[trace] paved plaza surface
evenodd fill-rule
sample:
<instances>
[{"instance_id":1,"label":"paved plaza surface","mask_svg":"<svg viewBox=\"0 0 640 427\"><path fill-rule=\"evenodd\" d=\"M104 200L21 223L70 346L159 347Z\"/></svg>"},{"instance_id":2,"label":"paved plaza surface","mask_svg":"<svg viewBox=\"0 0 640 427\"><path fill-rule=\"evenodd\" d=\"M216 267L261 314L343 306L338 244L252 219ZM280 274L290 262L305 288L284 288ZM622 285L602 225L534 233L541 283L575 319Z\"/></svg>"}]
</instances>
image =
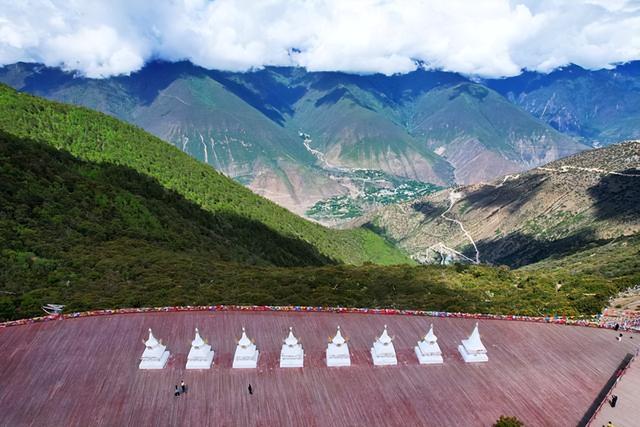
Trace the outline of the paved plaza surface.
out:
<instances>
[{"instance_id":1,"label":"paved plaza surface","mask_svg":"<svg viewBox=\"0 0 640 427\"><path fill-rule=\"evenodd\" d=\"M618 395L618 400L614 409L607 403L604 404L598 414L590 425L595 427L599 427L606 424L610 421L617 427L633 427L640 424L640 358L637 357L610 393L610 395Z\"/></svg>"},{"instance_id":2,"label":"paved plaza surface","mask_svg":"<svg viewBox=\"0 0 640 427\"><path fill-rule=\"evenodd\" d=\"M472 331L476 320L393 315L275 312L171 312L130 314L69 319L0 328L0 426L39 426L206 425L229 426L359 426L364 425L489 426L502 414L518 416L527 426L576 425L627 353L632 352L640 336L618 342L614 331L594 328L498 320L479 320L479 331L490 361L477 364L465 364L456 348ZM152 372L137 369L150 327L172 354L165 369ZM210 370L186 371L185 365L196 326L215 351L214 364ZM326 368L325 357L328 336L335 334L337 324L349 339L352 367ZM257 369L240 370L230 368L242 325L260 350ZM394 342L398 366L373 367L369 348L386 323ZM442 365L419 365L413 348L425 334L432 322L445 361ZM280 349L291 325L305 350L304 368L279 368ZM189 389L184 396L174 397L174 386L184 379ZM247 393L249 383L255 388L252 396ZM621 397L620 408L628 403Z\"/></svg>"}]
</instances>

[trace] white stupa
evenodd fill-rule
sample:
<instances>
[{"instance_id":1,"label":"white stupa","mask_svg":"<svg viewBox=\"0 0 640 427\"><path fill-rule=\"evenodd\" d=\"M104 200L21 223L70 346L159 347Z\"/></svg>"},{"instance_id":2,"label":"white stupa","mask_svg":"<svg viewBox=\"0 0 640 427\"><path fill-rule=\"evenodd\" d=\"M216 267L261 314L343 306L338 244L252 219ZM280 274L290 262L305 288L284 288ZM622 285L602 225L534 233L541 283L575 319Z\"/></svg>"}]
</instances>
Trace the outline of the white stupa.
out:
<instances>
[{"instance_id":1,"label":"white stupa","mask_svg":"<svg viewBox=\"0 0 640 427\"><path fill-rule=\"evenodd\" d=\"M237 344L232 366L234 368L256 368L258 360L259 354L255 344L247 337L244 326L242 329L242 335Z\"/></svg>"},{"instance_id":2,"label":"white stupa","mask_svg":"<svg viewBox=\"0 0 640 427\"><path fill-rule=\"evenodd\" d=\"M195 337L193 341L187 358L186 369L209 369L213 363L214 355L211 345L207 344L205 340L200 336L198 328L195 328Z\"/></svg>"},{"instance_id":3,"label":"white stupa","mask_svg":"<svg viewBox=\"0 0 640 427\"><path fill-rule=\"evenodd\" d=\"M167 363L170 353L162 343L162 342L156 339L153 334L151 328L149 328L149 338L144 342L145 348L139 365L139 369L163 369Z\"/></svg>"},{"instance_id":4,"label":"white stupa","mask_svg":"<svg viewBox=\"0 0 640 427\"><path fill-rule=\"evenodd\" d=\"M351 366L350 355L347 341L341 334L340 326L339 325L335 336L329 339L329 341L326 352L326 363L328 367Z\"/></svg>"},{"instance_id":5,"label":"white stupa","mask_svg":"<svg viewBox=\"0 0 640 427\"><path fill-rule=\"evenodd\" d=\"M375 366L393 365L397 365L397 360L394 346L392 342L393 338L388 335L387 330L387 325L385 325L383 332L374 342L371 352L373 362Z\"/></svg>"},{"instance_id":6,"label":"white stupa","mask_svg":"<svg viewBox=\"0 0 640 427\"><path fill-rule=\"evenodd\" d=\"M415 348L416 355L420 364L439 364L443 363L442 353L437 342L437 338L433 331L433 323L431 326L427 334L420 340Z\"/></svg>"},{"instance_id":7,"label":"white stupa","mask_svg":"<svg viewBox=\"0 0 640 427\"><path fill-rule=\"evenodd\" d=\"M468 339L462 340L462 344L457 347L465 362L469 363L476 362L487 362L488 360L487 351L480 339L480 335L478 329L478 324L477 321L474 328Z\"/></svg>"},{"instance_id":8,"label":"white stupa","mask_svg":"<svg viewBox=\"0 0 640 427\"><path fill-rule=\"evenodd\" d=\"M304 363L304 353L302 345L299 341L293 334L292 327L289 327L289 333L287 337L283 342L280 358L280 368L302 368Z\"/></svg>"}]
</instances>

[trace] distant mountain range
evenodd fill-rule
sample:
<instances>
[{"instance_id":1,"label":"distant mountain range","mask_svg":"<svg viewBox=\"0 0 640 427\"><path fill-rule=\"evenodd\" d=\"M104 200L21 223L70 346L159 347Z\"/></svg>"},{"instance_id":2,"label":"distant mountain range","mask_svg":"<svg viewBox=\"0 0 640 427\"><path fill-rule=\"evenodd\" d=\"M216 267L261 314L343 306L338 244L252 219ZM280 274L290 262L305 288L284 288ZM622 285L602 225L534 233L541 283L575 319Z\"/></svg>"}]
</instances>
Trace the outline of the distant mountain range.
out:
<instances>
[{"instance_id":1,"label":"distant mountain range","mask_svg":"<svg viewBox=\"0 0 640 427\"><path fill-rule=\"evenodd\" d=\"M362 200L369 190L396 193L407 181L442 186L486 182L498 176L522 171L591 147L637 136L640 113L640 79L637 62L614 70L588 71L572 66L547 75L528 73L508 79L480 81L453 73L419 70L402 76L356 75L335 72L309 73L302 69L270 67L246 74L206 70L186 62L174 63L155 62L128 76L92 80L36 64L16 64L0 68L0 80L17 89L56 100L87 106L136 124L281 205L301 214L322 210L317 203L335 199ZM397 197L375 198L393 204ZM332 213L315 218L331 221ZM381 174L385 179L362 178ZM345 213L337 209L336 219Z\"/></svg>"},{"instance_id":2,"label":"distant mountain range","mask_svg":"<svg viewBox=\"0 0 640 427\"><path fill-rule=\"evenodd\" d=\"M559 131L592 145L599 146L621 141L640 138L640 61L634 61L609 70L589 71L573 65L545 74L526 72L516 77L484 82L490 87L503 95L512 102Z\"/></svg>"}]
</instances>

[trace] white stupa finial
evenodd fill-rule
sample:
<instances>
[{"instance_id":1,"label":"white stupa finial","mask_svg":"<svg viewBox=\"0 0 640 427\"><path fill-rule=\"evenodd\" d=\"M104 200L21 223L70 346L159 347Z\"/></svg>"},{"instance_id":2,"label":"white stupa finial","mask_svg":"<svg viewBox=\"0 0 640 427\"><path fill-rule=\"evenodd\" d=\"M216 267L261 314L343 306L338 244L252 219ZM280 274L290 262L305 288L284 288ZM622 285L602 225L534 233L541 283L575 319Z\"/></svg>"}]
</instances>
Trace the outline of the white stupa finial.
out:
<instances>
[{"instance_id":1,"label":"white stupa finial","mask_svg":"<svg viewBox=\"0 0 640 427\"><path fill-rule=\"evenodd\" d=\"M153 334L151 328L148 329L149 335L149 336L145 344L146 347L154 347L158 345L159 343L158 341Z\"/></svg>"},{"instance_id":2,"label":"white stupa finial","mask_svg":"<svg viewBox=\"0 0 640 427\"><path fill-rule=\"evenodd\" d=\"M435 343L437 341L437 337L435 335L433 331L433 325L432 323L428 332L424 337L424 341L431 343Z\"/></svg>"},{"instance_id":3,"label":"white stupa finial","mask_svg":"<svg viewBox=\"0 0 640 427\"><path fill-rule=\"evenodd\" d=\"M479 332L478 323L479 322L476 322L473 330L469 337L466 341L466 345L465 346L470 349L480 349L485 350L485 348L483 344L482 343Z\"/></svg>"},{"instance_id":4,"label":"white stupa finial","mask_svg":"<svg viewBox=\"0 0 640 427\"><path fill-rule=\"evenodd\" d=\"M476 335L480 336L479 335L479 331L478 326L479 326L478 322L475 322L475 325L473 330L471 334L471 336Z\"/></svg>"},{"instance_id":5,"label":"white stupa finial","mask_svg":"<svg viewBox=\"0 0 640 427\"><path fill-rule=\"evenodd\" d=\"M251 341L246 334L246 332L245 327L242 327L242 335L239 341L238 342L239 345L243 347L247 347L247 346L251 345Z\"/></svg>"},{"instance_id":6,"label":"white stupa finial","mask_svg":"<svg viewBox=\"0 0 640 427\"><path fill-rule=\"evenodd\" d=\"M337 329L337 331L335 335L332 339L332 342L337 345L341 345L345 343L346 341L346 339L342 336L340 327L338 324Z\"/></svg>"},{"instance_id":7,"label":"white stupa finial","mask_svg":"<svg viewBox=\"0 0 640 427\"><path fill-rule=\"evenodd\" d=\"M383 344L387 344L391 342L393 340L392 339L388 334L387 330L387 326L385 323L383 332L381 335L377 340Z\"/></svg>"},{"instance_id":8,"label":"white stupa finial","mask_svg":"<svg viewBox=\"0 0 640 427\"><path fill-rule=\"evenodd\" d=\"M289 328L289 333L287 337L284 341L286 345L290 346L294 346L298 344L298 339L294 336L291 325Z\"/></svg>"},{"instance_id":9,"label":"white stupa finial","mask_svg":"<svg viewBox=\"0 0 640 427\"><path fill-rule=\"evenodd\" d=\"M199 330L196 326L195 331L195 337L193 341L192 342L192 346L195 347L200 347L204 345L205 343L199 333Z\"/></svg>"}]
</instances>

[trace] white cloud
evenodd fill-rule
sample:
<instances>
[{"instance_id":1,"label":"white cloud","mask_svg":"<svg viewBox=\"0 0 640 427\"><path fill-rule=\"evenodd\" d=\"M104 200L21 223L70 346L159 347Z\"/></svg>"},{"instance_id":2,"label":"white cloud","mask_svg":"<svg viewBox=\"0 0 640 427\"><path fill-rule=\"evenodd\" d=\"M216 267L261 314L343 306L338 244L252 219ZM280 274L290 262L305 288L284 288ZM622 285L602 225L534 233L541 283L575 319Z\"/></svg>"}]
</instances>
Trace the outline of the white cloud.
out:
<instances>
[{"instance_id":1,"label":"white cloud","mask_svg":"<svg viewBox=\"0 0 640 427\"><path fill-rule=\"evenodd\" d=\"M589 68L603 68L615 63L640 59L640 3L636 0L481 0L318 0L300 1L278 0L102 0L0 0L0 64L29 61L76 70L92 78L133 72L151 58L170 60L187 59L203 67L239 71L266 65L300 65L312 70L336 70L361 73L378 72L387 74L412 71L418 59L431 67L488 77L514 75L524 69L548 71L571 62Z\"/></svg>"}]
</instances>

